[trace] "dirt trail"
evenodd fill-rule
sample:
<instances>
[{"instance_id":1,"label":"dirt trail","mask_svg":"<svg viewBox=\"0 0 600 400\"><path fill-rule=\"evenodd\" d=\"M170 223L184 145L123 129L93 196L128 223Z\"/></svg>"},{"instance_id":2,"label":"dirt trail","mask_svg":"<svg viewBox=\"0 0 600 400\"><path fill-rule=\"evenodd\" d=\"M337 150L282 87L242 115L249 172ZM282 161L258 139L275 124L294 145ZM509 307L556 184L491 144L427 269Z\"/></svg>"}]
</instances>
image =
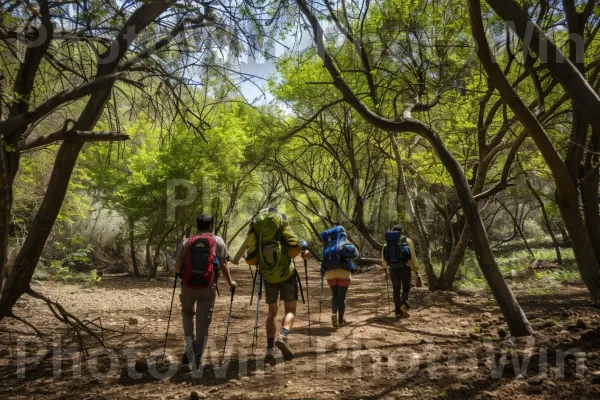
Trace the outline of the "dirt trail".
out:
<instances>
[{"instance_id":1,"label":"dirt trail","mask_svg":"<svg viewBox=\"0 0 600 400\"><path fill-rule=\"evenodd\" d=\"M259 347L251 351L255 307L249 305L252 283L248 265L234 266L233 273L240 286L236 293L225 361L221 361L229 300L225 283L220 283L221 295L216 302L205 368L201 378L181 369L167 374L167 366L160 362L157 372L167 376L161 380L147 370L138 375L132 365L138 356L153 354L160 361L170 302L172 279L165 277L154 283L129 277L108 276L94 289L48 282L39 283L35 289L58 301L68 310L82 319L93 319L114 332L105 332L105 344L119 356L113 361L114 373L108 373L108 357L102 355L83 362L81 377L74 373L71 360L61 363L62 378L53 378L52 357L31 365L22 379L17 377L16 339L35 341L35 336L21 335L32 330L14 319L0 323L0 342L5 350L0 357L0 397L17 399L40 395L45 399L86 398L90 399L145 398L187 399L194 390L200 398L466 398L489 398L510 396L514 398L600 398L600 376L600 357L598 353L600 332L598 311L588 307L587 295L582 287L565 286L552 295L530 296L517 292L520 301L537 330L532 349L526 350L526 339L512 339L513 350L500 351L503 341L498 336L498 329L506 327L492 301L484 296L461 296L454 293L431 293L423 289L413 290L411 319L398 321L389 312L384 271L377 270L355 275L348 295L347 318L353 324L335 330L330 323L329 290L325 285L325 305L319 316L320 280L317 264L311 263L309 272L312 346L309 347L307 306L299 304L296 323L290 337L297 358L284 364L281 359L268 365L264 363L266 306L263 298L260 308ZM27 298L19 302L16 312L50 335L62 334L62 349L77 349L78 343L52 316L43 302ZM177 361L181 357L183 333L176 298L167 351L171 359ZM566 357L564 377L556 366L556 349L582 349L583 378L577 379L577 362ZM539 373L540 345L548 348L548 376L539 382L532 378ZM534 352L528 367L519 378L512 362ZM503 376L492 376L498 359L507 361ZM91 354L100 350L96 342L89 337L85 343ZM126 349L131 349L131 373L127 374ZM137 319L137 324L129 325L130 318ZM587 326L577 327L578 319Z\"/></svg>"}]
</instances>

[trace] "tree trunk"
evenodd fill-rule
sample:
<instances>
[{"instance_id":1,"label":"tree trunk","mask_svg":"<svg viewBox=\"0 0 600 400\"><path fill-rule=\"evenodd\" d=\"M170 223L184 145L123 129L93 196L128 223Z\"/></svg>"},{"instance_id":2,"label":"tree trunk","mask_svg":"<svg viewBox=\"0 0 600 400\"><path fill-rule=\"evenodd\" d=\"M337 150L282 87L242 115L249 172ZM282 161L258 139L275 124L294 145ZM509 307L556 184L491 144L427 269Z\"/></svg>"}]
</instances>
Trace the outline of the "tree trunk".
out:
<instances>
[{"instance_id":1,"label":"tree trunk","mask_svg":"<svg viewBox=\"0 0 600 400\"><path fill-rule=\"evenodd\" d=\"M19 142L22 134L26 133L26 127L10 132L2 132L2 141L0 145L0 300L5 289L6 278L9 272L7 268L8 258L8 239L10 232L10 226L13 195L13 184L19 168L20 158ZM54 25L51 19L49 1L43 0L38 2L42 25L45 30L45 37L42 43L36 46L28 46L15 78L13 89L10 97L15 98L8 108L8 118L27 113L30 109L30 99L34 86L36 76L43 58L49 47L54 35ZM0 310L0 321L3 315Z\"/></svg>"},{"instance_id":2,"label":"tree trunk","mask_svg":"<svg viewBox=\"0 0 600 400\"><path fill-rule=\"evenodd\" d=\"M438 289L446 291L452 290L453 284L460 266L462 262L471 237L470 232L469 225L465 224L463 231L459 239L455 245L440 280L438 284Z\"/></svg>"},{"instance_id":3,"label":"tree trunk","mask_svg":"<svg viewBox=\"0 0 600 400\"><path fill-rule=\"evenodd\" d=\"M581 185L581 195L586 226L589 235L592 242L595 253L597 259L600 260L600 220L599 193L600 178L598 168L600 161L600 157L596 154L600 149L600 132L593 131L589 147L590 152L587 153L584 168L584 176Z\"/></svg>"},{"instance_id":4,"label":"tree trunk","mask_svg":"<svg viewBox=\"0 0 600 400\"><path fill-rule=\"evenodd\" d=\"M506 212L509 216L513 222L513 226L516 231L522 239L530 256L535 257L524 234L520 223L518 219L518 210L519 206L517 203L517 211L514 216L505 204L501 200L497 199L498 202L501 206Z\"/></svg>"},{"instance_id":5,"label":"tree trunk","mask_svg":"<svg viewBox=\"0 0 600 400\"><path fill-rule=\"evenodd\" d=\"M159 259L160 251L168 235L175 229L176 229L176 225L174 225L165 232L161 236L156 246L154 254L153 263L156 271L157 269Z\"/></svg>"},{"instance_id":6,"label":"tree trunk","mask_svg":"<svg viewBox=\"0 0 600 400\"><path fill-rule=\"evenodd\" d=\"M151 246L155 236L159 223L158 219L153 225L145 244L145 260L146 268L148 272L148 279L155 279L157 272L157 267L153 262L152 257Z\"/></svg>"},{"instance_id":7,"label":"tree trunk","mask_svg":"<svg viewBox=\"0 0 600 400\"><path fill-rule=\"evenodd\" d=\"M129 235L130 253L134 275L134 276L139 277L140 275L139 266L138 268L137 259L135 246L134 235L134 220L132 216L128 216L129 228Z\"/></svg>"},{"instance_id":8,"label":"tree trunk","mask_svg":"<svg viewBox=\"0 0 600 400\"><path fill-rule=\"evenodd\" d=\"M558 241L553 231L546 208L542 198L535 189L526 173L525 175L525 182L537 201L543 216L544 222L549 233L551 237L556 254L558 264L562 264L562 260L560 248Z\"/></svg>"},{"instance_id":9,"label":"tree trunk","mask_svg":"<svg viewBox=\"0 0 600 400\"><path fill-rule=\"evenodd\" d=\"M587 287L594 302L598 302L600 294L600 268L589 236L579 209L578 193L569 171L542 126L514 90L493 58L485 33L481 16L480 0L468 0L473 35L477 43L477 50L478 56L489 76L490 81L498 90L500 94L524 127L527 129L551 171L556 184L557 192L557 204L561 212L564 223L571 238L576 259L581 276ZM510 16L516 12L516 17L520 20L515 21L518 35L523 38L529 20L526 14L523 16L519 7L511 0L486 0L504 20L510 20ZM548 63L549 68L559 70L556 79L563 84L566 64L560 64ZM582 88L579 81L580 73L569 63L574 72L572 83L582 91L588 86L584 79ZM592 90L592 94L584 94L583 106L598 96ZM564 88L572 97L573 87ZM531 42L539 46L539 37ZM554 55L561 50L554 48ZM549 62L553 56L549 51ZM510 3L508 7L504 7L506 3Z\"/></svg>"}]
</instances>

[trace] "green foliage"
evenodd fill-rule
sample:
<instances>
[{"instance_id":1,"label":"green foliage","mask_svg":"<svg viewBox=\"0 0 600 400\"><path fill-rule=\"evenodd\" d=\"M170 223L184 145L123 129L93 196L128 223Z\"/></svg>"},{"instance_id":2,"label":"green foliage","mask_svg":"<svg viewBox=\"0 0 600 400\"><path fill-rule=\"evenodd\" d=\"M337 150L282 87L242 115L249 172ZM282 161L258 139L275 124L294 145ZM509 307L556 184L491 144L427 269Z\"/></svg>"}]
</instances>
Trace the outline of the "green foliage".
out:
<instances>
[{"instance_id":1,"label":"green foliage","mask_svg":"<svg viewBox=\"0 0 600 400\"><path fill-rule=\"evenodd\" d=\"M83 283L85 287L90 287L98 285L101 282L102 278L98 276L97 271L98 270L94 269L89 272L89 273L84 279L84 283Z\"/></svg>"},{"instance_id":2,"label":"green foliage","mask_svg":"<svg viewBox=\"0 0 600 400\"><path fill-rule=\"evenodd\" d=\"M62 260L52 260L49 269L49 275L50 279L57 281L67 282L71 280L73 276L68 266L64 265L63 264Z\"/></svg>"}]
</instances>

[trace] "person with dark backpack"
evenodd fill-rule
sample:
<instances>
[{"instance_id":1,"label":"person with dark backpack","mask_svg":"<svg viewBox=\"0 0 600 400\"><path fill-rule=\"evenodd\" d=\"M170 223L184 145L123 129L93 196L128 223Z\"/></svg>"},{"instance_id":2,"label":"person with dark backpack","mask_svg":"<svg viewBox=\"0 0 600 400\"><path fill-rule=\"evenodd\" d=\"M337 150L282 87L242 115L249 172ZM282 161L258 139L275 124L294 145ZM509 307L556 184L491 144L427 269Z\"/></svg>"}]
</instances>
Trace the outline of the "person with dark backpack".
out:
<instances>
[{"instance_id":1,"label":"person with dark backpack","mask_svg":"<svg viewBox=\"0 0 600 400\"><path fill-rule=\"evenodd\" d=\"M265 290L265 298L269 308L266 324L267 344L266 359L275 358L275 346L279 349L286 361L294 358L294 353L290 345L288 336L294 322L298 297L298 285L299 277L294 264L293 259L303 252L303 257L309 257L306 251L306 243L299 240L297 236L292 230L284 214L273 208L268 208L260 211L253 219L248 232L246 262L250 265L258 265L257 282L261 282ZM278 302L280 298L284 303L284 315L279 338L275 340L277 325L276 319L278 311Z\"/></svg>"},{"instance_id":2,"label":"person with dark backpack","mask_svg":"<svg viewBox=\"0 0 600 400\"><path fill-rule=\"evenodd\" d=\"M324 246L323 259L321 266L321 275L325 277L332 293L332 313L331 320L334 327L340 327L350 324L344 317L346 306L346 297L351 281L351 275L354 271L354 266L352 259L358 258L358 251L354 245L348 241L347 235L343 226L338 226L324 231L320 235Z\"/></svg>"},{"instance_id":3,"label":"person with dark backpack","mask_svg":"<svg viewBox=\"0 0 600 400\"><path fill-rule=\"evenodd\" d=\"M182 319L185 338L185 353L182 359L182 364L188 364L193 359L199 369L203 352L208 340L209 328L211 321L216 294L216 286L219 272L222 272L230 287L238 287L232 279L228 263L229 257L226 245L222 238L213 234L213 218L209 215L197 216L197 227L198 233L185 240L178 248L176 254L176 274L180 276L182 281L180 299L182 311ZM194 333L194 315L195 317L195 336Z\"/></svg>"},{"instance_id":4,"label":"person with dark backpack","mask_svg":"<svg viewBox=\"0 0 600 400\"><path fill-rule=\"evenodd\" d=\"M411 282L412 272L418 273L418 267L413 243L411 239L404 236L404 228L400 225L395 225L391 231L386 233L385 237L386 243L382 250L382 263L385 268L389 268L390 277L391 277L396 318L408 318L410 306L409 301L409 294L411 286Z\"/></svg>"}]
</instances>

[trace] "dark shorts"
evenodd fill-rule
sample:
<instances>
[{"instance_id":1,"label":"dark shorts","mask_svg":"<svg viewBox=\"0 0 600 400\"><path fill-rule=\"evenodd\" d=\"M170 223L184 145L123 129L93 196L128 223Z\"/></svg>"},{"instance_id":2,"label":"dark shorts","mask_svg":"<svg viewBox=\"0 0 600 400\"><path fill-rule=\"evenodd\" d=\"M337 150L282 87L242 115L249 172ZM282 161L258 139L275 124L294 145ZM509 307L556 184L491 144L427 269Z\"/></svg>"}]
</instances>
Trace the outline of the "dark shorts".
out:
<instances>
[{"instance_id":1,"label":"dark shorts","mask_svg":"<svg viewBox=\"0 0 600 400\"><path fill-rule=\"evenodd\" d=\"M296 275L294 275L285 281L278 283L272 283L264 282L266 304L273 304L277 302L279 297L285 302L292 302L298 300L298 284Z\"/></svg>"}]
</instances>

